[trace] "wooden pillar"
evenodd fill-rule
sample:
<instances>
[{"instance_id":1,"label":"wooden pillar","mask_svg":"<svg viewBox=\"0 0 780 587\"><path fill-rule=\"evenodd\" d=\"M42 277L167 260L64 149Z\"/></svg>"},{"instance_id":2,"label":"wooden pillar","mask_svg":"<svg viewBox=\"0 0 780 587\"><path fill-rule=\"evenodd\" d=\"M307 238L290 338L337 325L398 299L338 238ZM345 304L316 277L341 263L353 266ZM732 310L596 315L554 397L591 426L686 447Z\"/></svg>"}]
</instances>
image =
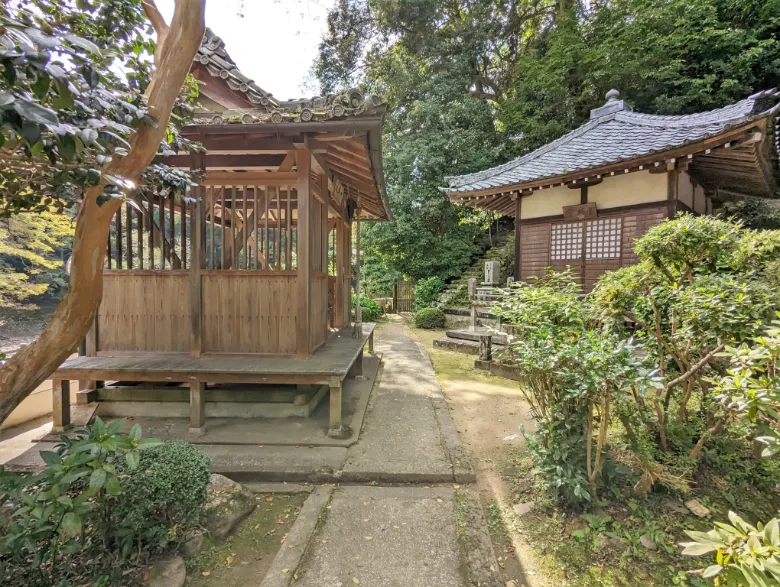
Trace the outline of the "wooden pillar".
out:
<instances>
[{"instance_id":1,"label":"wooden pillar","mask_svg":"<svg viewBox=\"0 0 780 587\"><path fill-rule=\"evenodd\" d=\"M198 185L195 189L195 202L192 208L190 216L191 227L190 234L191 243L190 278L190 355L194 357L200 357L202 350L202 269L204 264L205 254L205 188ZM205 169L205 153L195 153L193 156L192 169Z\"/></svg>"},{"instance_id":2,"label":"wooden pillar","mask_svg":"<svg viewBox=\"0 0 780 587\"><path fill-rule=\"evenodd\" d=\"M189 432L194 433L201 433L205 431L205 382L197 381L191 381L189 385L190 389L190 415Z\"/></svg>"},{"instance_id":3,"label":"wooden pillar","mask_svg":"<svg viewBox=\"0 0 780 587\"><path fill-rule=\"evenodd\" d=\"M340 437L343 435L342 414L342 383L341 379L334 377L329 380L329 394L330 402L329 427L328 436L335 437Z\"/></svg>"},{"instance_id":4,"label":"wooden pillar","mask_svg":"<svg viewBox=\"0 0 780 587\"><path fill-rule=\"evenodd\" d=\"M667 190L668 217L673 219L676 214L677 208L679 171L674 160L672 160L667 162L668 187Z\"/></svg>"},{"instance_id":5,"label":"wooden pillar","mask_svg":"<svg viewBox=\"0 0 780 587\"><path fill-rule=\"evenodd\" d=\"M363 373L363 360L364 352L362 347L355 361L354 366L354 376L356 380L365 380Z\"/></svg>"},{"instance_id":6,"label":"wooden pillar","mask_svg":"<svg viewBox=\"0 0 780 587\"><path fill-rule=\"evenodd\" d=\"M374 330L372 330L369 336L368 341L368 347L369 353L373 354L374 352Z\"/></svg>"},{"instance_id":7,"label":"wooden pillar","mask_svg":"<svg viewBox=\"0 0 780 587\"><path fill-rule=\"evenodd\" d=\"M356 308L355 312L356 318L354 333L353 335L357 338L362 337L362 309L360 301L361 299L361 256L360 243L360 208L358 207L355 212L356 216L356 273Z\"/></svg>"},{"instance_id":8,"label":"wooden pillar","mask_svg":"<svg viewBox=\"0 0 780 587\"><path fill-rule=\"evenodd\" d=\"M515 257L514 262L514 273L515 281L520 281L522 268L521 257L521 213L522 199L521 195L518 193L514 195L515 201L515 234L514 253Z\"/></svg>"},{"instance_id":9,"label":"wooden pillar","mask_svg":"<svg viewBox=\"0 0 780 587\"><path fill-rule=\"evenodd\" d=\"M310 184L311 162L311 153L309 149L303 148L297 151L297 186L298 208L297 253L297 292L296 355L302 358L309 357L311 353L310 336L311 286L311 195Z\"/></svg>"},{"instance_id":10,"label":"wooden pillar","mask_svg":"<svg viewBox=\"0 0 780 587\"><path fill-rule=\"evenodd\" d=\"M346 228L346 222L342 219L337 219L335 228L336 234L336 268L335 293L334 324L335 328L340 329L344 327L348 321L344 314L346 309L345 296L349 294L349 287L345 288L345 276L347 269L347 264L345 261L345 252L346 242L345 238Z\"/></svg>"},{"instance_id":11,"label":"wooden pillar","mask_svg":"<svg viewBox=\"0 0 780 587\"><path fill-rule=\"evenodd\" d=\"M67 379L52 379L53 413L53 432L62 432L71 427L70 410L70 381Z\"/></svg>"}]
</instances>

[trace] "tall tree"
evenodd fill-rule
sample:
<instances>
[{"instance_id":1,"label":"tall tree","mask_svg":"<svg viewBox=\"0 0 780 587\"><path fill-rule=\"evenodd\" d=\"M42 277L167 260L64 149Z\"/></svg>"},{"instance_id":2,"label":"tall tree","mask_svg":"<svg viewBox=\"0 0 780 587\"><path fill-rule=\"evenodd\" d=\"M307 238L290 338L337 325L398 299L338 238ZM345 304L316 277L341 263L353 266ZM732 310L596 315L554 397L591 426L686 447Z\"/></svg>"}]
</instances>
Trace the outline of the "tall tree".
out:
<instances>
[{"instance_id":1,"label":"tall tree","mask_svg":"<svg viewBox=\"0 0 780 587\"><path fill-rule=\"evenodd\" d=\"M204 33L205 0L177 0L170 26L165 23L152 0L110 0L102 2L63 3L57 0L28 0L0 7L0 110L4 119L0 135L0 159L3 167L0 191L3 214L67 205L78 200L78 206L68 291L38 340L20 350L0 368L0 422L80 344L94 319L102 297L103 269L110 223L128 193L143 180L143 176L165 139L169 137L169 119ZM152 76L141 55L153 46L142 40L147 16L157 35ZM130 68L127 77L112 73L116 64Z\"/></svg>"},{"instance_id":2,"label":"tall tree","mask_svg":"<svg viewBox=\"0 0 780 587\"><path fill-rule=\"evenodd\" d=\"M397 220L394 224L365 227L365 251L381 260L389 275L398 272L414 277L458 275L475 251L481 218L470 210L454 207L437 191L445 176L477 171L529 151L555 139L587 121L590 109L603 104L605 92L614 87L640 112L682 114L723 106L759 90L780 85L780 0L610 0L604 3L566 0L339 0L328 17L328 35L322 42L314 72L326 91L359 83L386 97L391 107L385 131L385 153L389 200ZM383 269L374 262L370 269L378 274Z\"/></svg>"}]
</instances>

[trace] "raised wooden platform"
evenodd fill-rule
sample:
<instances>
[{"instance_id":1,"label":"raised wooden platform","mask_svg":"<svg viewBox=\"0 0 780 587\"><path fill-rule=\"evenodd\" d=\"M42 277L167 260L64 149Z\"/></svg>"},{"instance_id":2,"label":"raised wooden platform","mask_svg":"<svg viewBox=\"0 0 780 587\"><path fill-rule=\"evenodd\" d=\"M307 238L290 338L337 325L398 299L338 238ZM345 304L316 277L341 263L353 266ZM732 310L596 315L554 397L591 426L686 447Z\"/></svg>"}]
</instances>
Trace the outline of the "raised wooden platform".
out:
<instances>
[{"instance_id":1,"label":"raised wooden platform","mask_svg":"<svg viewBox=\"0 0 780 587\"><path fill-rule=\"evenodd\" d=\"M70 425L69 389L70 380L111 381L143 381L188 383L190 387L190 426L193 431L198 432L205 426L204 397L206 383L303 384L327 384L330 388L330 434L337 436L344 434L341 422L341 384L354 365L356 377L362 376L362 358L364 345L369 344L369 352L373 351L373 335L375 323L362 324L362 337L353 338L351 328L345 328L334 336L309 359L254 357L205 357L197 358L181 354L159 354L147 356L85 356L68 359L55 373L53 418L55 430L63 430Z\"/></svg>"}]
</instances>

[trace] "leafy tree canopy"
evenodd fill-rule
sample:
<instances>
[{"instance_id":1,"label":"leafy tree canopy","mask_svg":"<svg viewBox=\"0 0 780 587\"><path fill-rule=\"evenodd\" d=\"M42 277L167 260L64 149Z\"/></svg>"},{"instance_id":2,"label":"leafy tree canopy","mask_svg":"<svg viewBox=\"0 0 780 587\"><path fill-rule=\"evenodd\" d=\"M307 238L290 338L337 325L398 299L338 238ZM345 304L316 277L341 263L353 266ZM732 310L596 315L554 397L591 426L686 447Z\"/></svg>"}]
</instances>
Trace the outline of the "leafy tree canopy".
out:
<instances>
[{"instance_id":1,"label":"leafy tree canopy","mask_svg":"<svg viewBox=\"0 0 780 587\"><path fill-rule=\"evenodd\" d=\"M0 8L0 216L8 216L24 210L43 211L68 208L79 199L86 188L105 183L104 197L124 197L131 185L108 169L113 160L127 155L130 145L128 141L135 127L157 124L148 114L144 93L150 80L151 56L154 46L140 0L123 0L62 2L54 0L24 0L6 4ZM144 173L144 182L186 190L188 176L154 164ZM167 137L173 148L179 146L174 126ZM179 114L185 114L189 107L181 100Z\"/></svg>"},{"instance_id":2,"label":"leafy tree canopy","mask_svg":"<svg viewBox=\"0 0 780 587\"><path fill-rule=\"evenodd\" d=\"M665 0L650 3L639 0L615 0L600 3L539 0L340 0L328 16L329 36L322 41L314 73L326 92L358 84L386 97L391 109L385 129L386 178L395 224L366 227L363 237L367 254L378 256L387 273L402 273L417 279L435 275L446 279L459 274L469 258L479 250L475 238L486 221L483 214L454 208L438 190L446 176L484 169L553 140L587 120L590 109L603 104L605 93L614 86L639 112L681 114L713 108L741 99L754 91L780 85L780 0Z\"/></svg>"}]
</instances>

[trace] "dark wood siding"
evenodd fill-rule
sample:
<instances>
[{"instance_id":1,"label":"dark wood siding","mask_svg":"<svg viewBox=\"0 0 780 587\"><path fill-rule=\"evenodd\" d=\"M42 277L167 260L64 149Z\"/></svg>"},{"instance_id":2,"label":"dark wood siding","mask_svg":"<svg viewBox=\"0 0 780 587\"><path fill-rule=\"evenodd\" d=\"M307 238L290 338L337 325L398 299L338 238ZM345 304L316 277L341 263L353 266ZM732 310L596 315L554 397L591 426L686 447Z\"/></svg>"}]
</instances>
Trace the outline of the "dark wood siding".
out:
<instances>
[{"instance_id":1,"label":"dark wood siding","mask_svg":"<svg viewBox=\"0 0 780 587\"><path fill-rule=\"evenodd\" d=\"M607 209L598 211L598 219L619 217L622 219L621 252L618 258L558 261L550 261L551 226L563 222L562 218L526 222L521 225L520 252L521 256L522 278L526 279L536 276L541 277L549 266L558 271L570 266L579 279L584 279L585 290L590 291L604 272L626 266L636 264L637 260L634 250L634 241L644 235L651 227L656 225L669 216L669 202L660 202L656 205L611 211Z\"/></svg>"}]
</instances>

